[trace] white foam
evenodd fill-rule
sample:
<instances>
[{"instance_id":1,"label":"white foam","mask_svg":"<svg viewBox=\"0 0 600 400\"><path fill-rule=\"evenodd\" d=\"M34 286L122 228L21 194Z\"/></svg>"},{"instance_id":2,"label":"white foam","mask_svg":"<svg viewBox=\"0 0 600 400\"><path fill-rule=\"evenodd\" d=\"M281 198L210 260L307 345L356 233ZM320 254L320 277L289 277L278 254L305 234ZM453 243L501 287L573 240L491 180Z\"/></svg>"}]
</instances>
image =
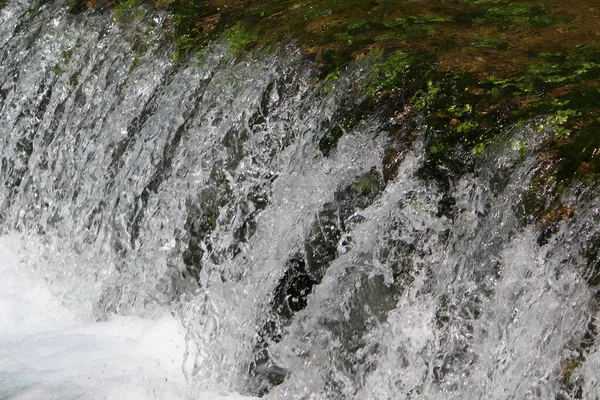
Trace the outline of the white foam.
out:
<instances>
[{"instance_id":1,"label":"white foam","mask_svg":"<svg viewBox=\"0 0 600 400\"><path fill-rule=\"evenodd\" d=\"M43 280L37 277L23 265L19 262L20 238L16 235L0 237L0 342L12 337L35 332L61 328L76 325L76 319L73 314L63 307L53 295Z\"/></svg>"},{"instance_id":2,"label":"white foam","mask_svg":"<svg viewBox=\"0 0 600 400\"><path fill-rule=\"evenodd\" d=\"M66 400L70 399L93 400L107 399L132 400L158 399L165 400L187 399L188 387L182 369L185 346L185 332L179 321L169 314L157 320L151 320L135 317L114 316L104 322L84 321L62 305L41 277L37 276L25 263L19 261L20 237L12 235L0 237L0 398L14 400ZM238 394L205 392L198 397L202 399L239 399Z\"/></svg>"}]
</instances>

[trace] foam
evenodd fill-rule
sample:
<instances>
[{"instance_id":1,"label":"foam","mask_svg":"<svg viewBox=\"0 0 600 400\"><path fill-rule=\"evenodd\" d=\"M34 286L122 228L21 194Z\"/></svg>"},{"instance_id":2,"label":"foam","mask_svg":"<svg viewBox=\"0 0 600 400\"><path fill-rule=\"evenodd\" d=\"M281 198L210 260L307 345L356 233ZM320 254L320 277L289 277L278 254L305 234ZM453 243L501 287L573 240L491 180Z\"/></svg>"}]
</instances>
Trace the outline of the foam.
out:
<instances>
[{"instance_id":1,"label":"foam","mask_svg":"<svg viewBox=\"0 0 600 400\"><path fill-rule=\"evenodd\" d=\"M129 316L112 316L108 321L100 322L84 321L62 305L44 281L19 260L20 238L14 235L0 237L0 338L0 398L14 400L67 400L71 399L92 400L108 399L131 400L159 399L164 400L180 400L188 397L188 384L182 371L185 342L185 332L178 320L168 313L157 320L152 320ZM210 392L199 394L200 399L242 399L237 394Z\"/></svg>"}]
</instances>

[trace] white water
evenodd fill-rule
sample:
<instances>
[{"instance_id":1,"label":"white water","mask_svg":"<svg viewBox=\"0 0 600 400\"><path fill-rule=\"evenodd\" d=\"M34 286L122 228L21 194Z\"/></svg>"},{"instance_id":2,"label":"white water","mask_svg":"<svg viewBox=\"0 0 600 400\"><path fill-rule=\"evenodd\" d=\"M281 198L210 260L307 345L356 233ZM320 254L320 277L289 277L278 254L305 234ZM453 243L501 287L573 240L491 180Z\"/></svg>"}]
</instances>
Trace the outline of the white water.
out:
<instances>
[{"instance_id":1,"label":"white water","mask_svg":"<svg viewBox=\"0 0 600 400\"><path fill-rule=\"evenodd\" d=\"M384 186L381 181L383 149L401 126L372 117L347 128L343 113L359 101L349 93L363 71L351 67L331 91L322 91L313 64L291 45L274 54L250 54L237 61L222 43L213 43L199 57L177 64L170 59L171 49L159 33L165 31L165 14L153 14L134 26L116 22L108 15L69 16L61 3L39 5L16 0L0 11L0 142L1 146L0 229L0 398L29 399L206 399L265 393L266 398L448 399L576 398L598 398L599 347L588 327L597 311L594 289L585 280L600 229L599 202L595 187L576 184L565 190L559 201L573 216L557 219L555 233L539 244L540 225L523 221L520 211L533 171L542 167L535 156L552 132L538 133L533 126L514 126L496 146L489 146L474 170L454 179L445 194L434 180L418 174L425 165L426 130L415 122L416 142L398 132L393 140L405 140L397 177ZM337 124L346 132L328 156L319 151L319 139ZM296 296L295 283L313 279L303 299ZM449 212L441 212L444 194L455 199ZM527 143L526 153L513 143ZM292 310L295 301L307 303Z\"/></svg>"},{"instance_id":2,"label":"white water","mask_svg":"<svg viewBox=\"0 0 600 400\"><path fill-rule=\"evenodd\" d=\"M44 281L25 263L19 261L20 245L18 236L4 236L0 242L0 272L2 276L0 302L0 371L0 397L14 399L76 399L128 398L133 399L179 399L183 397L186 382L181 369L185 344L183 329L173 317L167 316L155 321L132 317L115 316L104 322L90 322L77 317L76 313L64 307L52 293Z\"/></svg>"},{"instance_id":3,"label":"white water","mask_svg":"<svg viewBox=\"0 0 600 400\"><path fill-rule=\"evenodd\" d=\"M183 399L187 395L188 385L182 370L185 347L185 333L180 323L169 313L155 320L134 317L112 316L105 322L93 322L84 319L62 305L43 280L21 259L21 238L15 235L0 237L0 273L2 277L0 284L0 398L13 400L60 399L128 399L132 400L161 399ZM234 394L203 392L198 398L210 400L243 398Z\"/></svg>"}]
</instances>

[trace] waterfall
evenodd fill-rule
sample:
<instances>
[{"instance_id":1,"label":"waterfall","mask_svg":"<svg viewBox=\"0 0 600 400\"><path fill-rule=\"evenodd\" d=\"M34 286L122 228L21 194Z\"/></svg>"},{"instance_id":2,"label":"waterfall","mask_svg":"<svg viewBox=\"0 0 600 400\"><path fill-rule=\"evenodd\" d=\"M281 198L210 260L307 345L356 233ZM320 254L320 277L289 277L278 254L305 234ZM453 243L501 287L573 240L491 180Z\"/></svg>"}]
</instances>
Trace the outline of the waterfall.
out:
<instances>
[{"instance_id":1,"label":"waterfall","mask_svg":"<svg viewBox=\"0 0 600 400\"><path fill-rule=\"evenodd\" d=\"M192 58L173 60L166 13L152 10L142 21L125 21L92 11L72 16L61 2L12 1L0 10L0 221L3 235L0 239L0 317L0 397L9 399L76 398L235 398L239 395L302 399L595 398L600 390L597 373L600 357L596 336L597 296L593 286L600 231L599 191L594 183L575 181L562 192L559 206L538 222L527 215L530 177L544 165L542 148L552 139L552 128L535 129L537 119L505 127L501 140L487 147L472 169L454 177L446 187L424 172L428 165L428 129L422 118L389 120L375 111L350 124L345 122L364 100L352 89L366 72L354 63L335 82L324 85L312 60L291 44L273 51L257 50L235 56L224 39L212 42ZM72 361L80 357L90 361L85 365Z\"/></svg>"}]
</instances>

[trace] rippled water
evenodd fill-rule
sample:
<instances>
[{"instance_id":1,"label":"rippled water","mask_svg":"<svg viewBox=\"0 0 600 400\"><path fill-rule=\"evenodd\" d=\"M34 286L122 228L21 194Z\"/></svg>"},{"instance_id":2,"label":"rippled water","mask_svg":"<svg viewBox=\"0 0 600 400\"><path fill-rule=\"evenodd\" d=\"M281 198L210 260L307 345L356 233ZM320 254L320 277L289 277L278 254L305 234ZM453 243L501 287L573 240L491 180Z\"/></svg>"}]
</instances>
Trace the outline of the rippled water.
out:
<instances>
[{"instance_id":1,"label":"rippled water","mask_svg":"<svg viewBox=\"0 0 600 400\"><path fill-rule=\"evenodd\" d=\"M143 23L117 22L108 14L69 15L62 4L14 1L0 11L0 112L1 168L0 205L2 268L0 394L11 399L72 398L209 398L235 392L271 398L354 398L358 399L437 398L596 398L598 392L594 289L587 281L595 259L600 215L596 187L576 183L565 190L561 199L566 217L555 218L550 231L528 219L522 209L533 171L541 165L535 156L552 135L524 125L507 128L504 141L488 148L474 170L454 179L447 189L421 173L426 166L427 129L417 120L409 126L371 116L349 128L344 119L359 102L351 87L363 72L351 66L334 86L322 91L315 67L292 45L273 53L256 52L236 59L222 42L215 42L191 60L175 62L163 33L166 14L150 14ZM383 157L396 156L398 173L384 177ZM334 130L344 133L338 143L324 150L323 137ZM527 152L513 144L527 141ZM77 382L82 375L95 383Z\"/></svg>"}]
</instances>

